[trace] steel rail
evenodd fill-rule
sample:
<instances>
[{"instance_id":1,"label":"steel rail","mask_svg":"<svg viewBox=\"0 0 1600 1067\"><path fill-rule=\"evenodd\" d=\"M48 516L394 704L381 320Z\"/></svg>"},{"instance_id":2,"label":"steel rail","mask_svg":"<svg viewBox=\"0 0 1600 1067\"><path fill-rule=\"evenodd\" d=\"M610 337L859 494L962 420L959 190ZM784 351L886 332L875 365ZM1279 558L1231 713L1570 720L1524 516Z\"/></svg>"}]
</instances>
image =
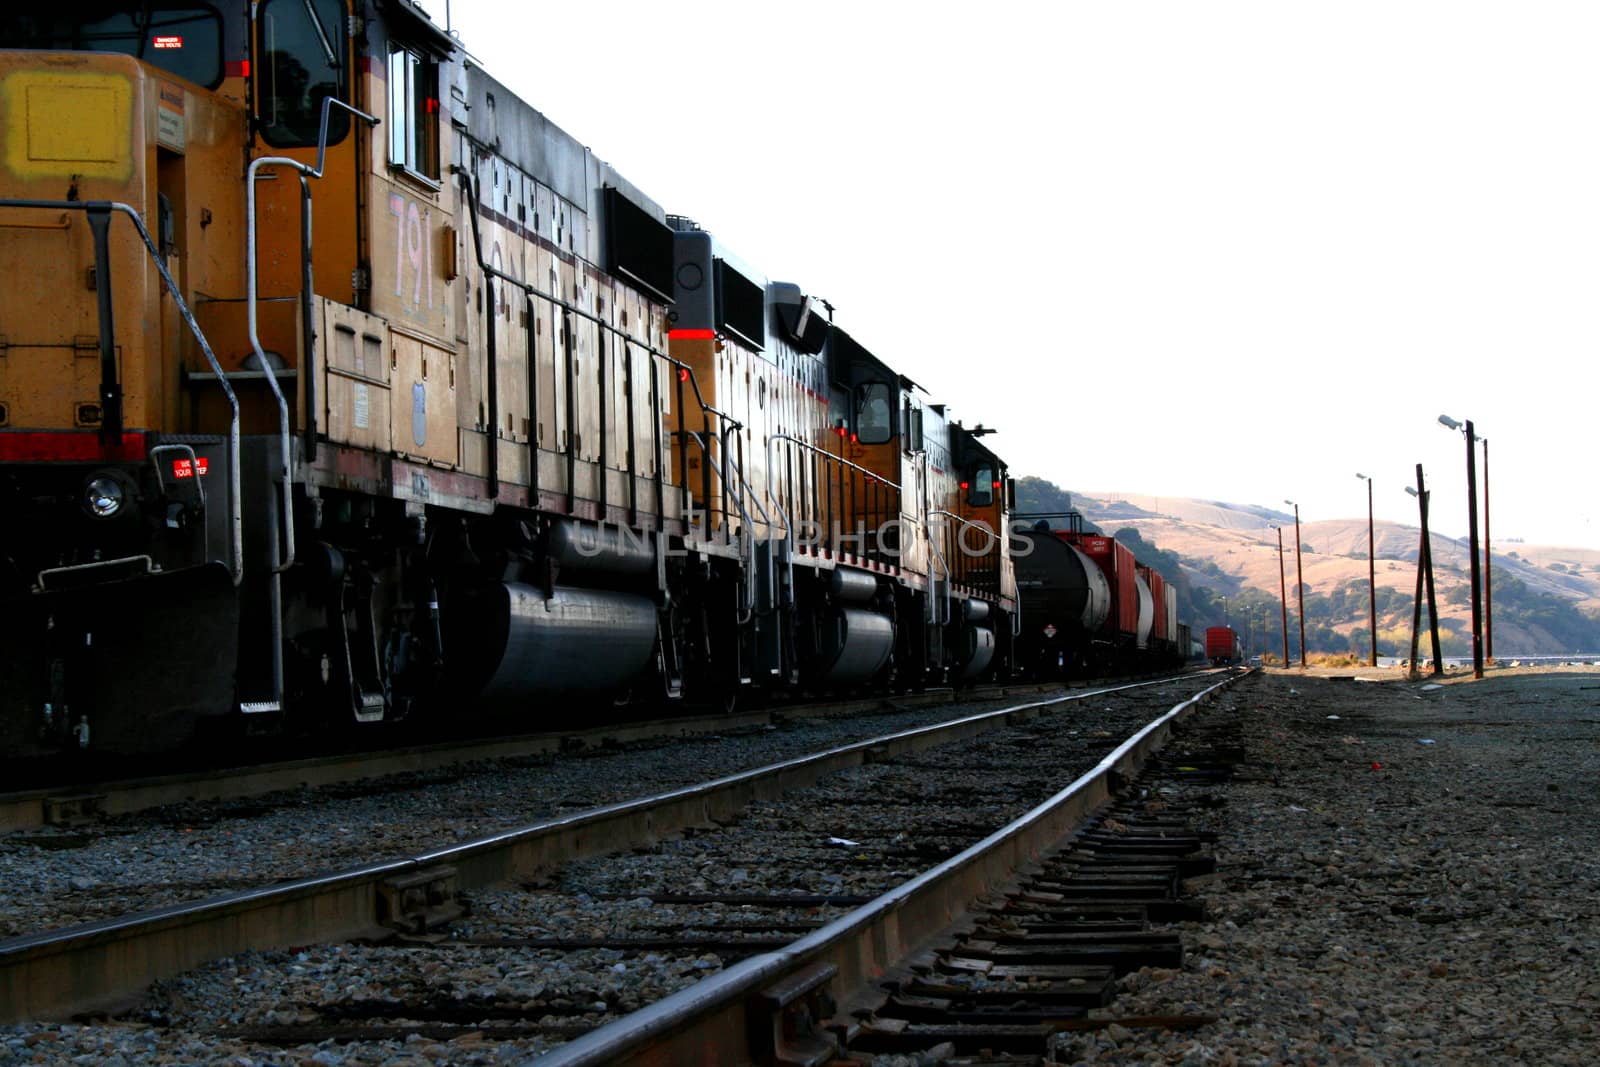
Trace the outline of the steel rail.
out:
<instances>
[{"instance_id":1,"label":"steel rail","mask_svg":"<svg viewBox=\"0 0 1600 1067\"><path fill-rule=\"evenodd\" d=\"M616 722L594 727L414 744L373 752L331 754L102 782L59 783L0 793L0 833L30 830L91 816L130 814L174 803L243 799L279 790L322 787L482 760L559 752L570 747L634 742L772 725L780 718L816 718L879 711L930 707L955 703L977 703L1065 689L1062 682L1023 682L955 689L946 687L892 696L776 705L734 714L721 713Z\"/></svg>"},{"instance_id":2,"label":"steel rail","mask_svg":"<svg viewBox=\"0 0 1600 1067\"><path fill-rule=\"evenodd\" d=\"M1245 675L1233 674L1153 720L1060 792L968 849L781 950L752 957L608 1025L596 1029L534 1060L542 1067L589 1067L633 1063L734 1063L751 1061L753 1035L772 1035L778 1022L761 993L809 968L832 967L835 988L849 993L876 979L926 945L926 940L952 924L975 900L1010 881L1016 872L1062 839L1136 773L1170 735L1173 724L1189 715L1213 693Z\"/></svg>"},{"instance_id":3,"label":"steel rail","mask_svg":"<svg viewBox=\"0 0 1600 1067\"><path fill-rule=\"evenodd\" d=\"M730 820L751 803L809 785L828 773L857 766L883 755L914 751L965 738L1047 708L1096 696L1174 681L1170 678L1080 691L882 736L651 796L546 820L435 851L194 902L0 941L0 1023L68 1014L125 1000L152 982L211 960L245 951L353 938L380 929L382 888L385 881L450 868L458 888L524 881L567 862L648 844L694 826Z\"/></svg>"}]
</instances>

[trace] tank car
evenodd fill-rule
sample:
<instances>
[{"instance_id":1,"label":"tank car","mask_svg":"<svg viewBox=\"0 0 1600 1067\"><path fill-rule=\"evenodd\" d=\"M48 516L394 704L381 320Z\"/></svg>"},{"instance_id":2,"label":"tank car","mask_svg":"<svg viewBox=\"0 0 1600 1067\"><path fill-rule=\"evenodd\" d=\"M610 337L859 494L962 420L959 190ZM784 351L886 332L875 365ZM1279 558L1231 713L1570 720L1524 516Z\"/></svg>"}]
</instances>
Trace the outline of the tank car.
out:
<instances>
[{"instance_id":1,"label":"tank car","mask_svg":"<svg viewBox=\"0 0 1600 1067\"><path fill-rule=\"evenodd\" d=\"M1017 647L1018 664L1037 677L1073 677L1128 673L1181 666L1188 632L1177 620L1176 589L1157 572L1137 562L1130 549L1111 537L1085 532L1080 515L1071 513L1065 529L1053 529L1043 517L1032 528L1018 533L1026 548L1015 553L1015 569L1023 619Z\"/></svg>"},{"instance_id":2,"label":"tank car","mask_svg":"<svg viewBox=\"0 0 1600 1067\"><path fill-rule=\"evenodd\" d=\"M310 724L363 728L420 711L493 706L537 724L580 693L726 704L743 692L911 686L1000 675L1011 668L1018 601L1004 529L1011 483L1002 459L898 370L832 322L832 308L796 285L771 281L655 201L475 64L409 0L266 0L248 5L104 0L85 7L0 14L0 96L8 143L0 168L0 323L0 592L11 638L0 659L0 751L134 754Z\"/></svg>"}]
</instances>

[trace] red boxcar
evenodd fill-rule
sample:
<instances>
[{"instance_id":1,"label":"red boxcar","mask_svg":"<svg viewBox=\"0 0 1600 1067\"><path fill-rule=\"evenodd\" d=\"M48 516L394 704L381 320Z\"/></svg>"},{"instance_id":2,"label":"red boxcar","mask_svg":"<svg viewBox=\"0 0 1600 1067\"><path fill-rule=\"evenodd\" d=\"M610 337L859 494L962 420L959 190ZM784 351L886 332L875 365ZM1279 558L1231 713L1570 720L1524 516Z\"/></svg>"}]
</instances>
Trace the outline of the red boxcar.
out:
<instances>
[{"instance_id":1,"label":"red boxcar","mask_svg":"<svg viewBox=\"0 0 1600 1067\"><path fill-rule=\"evenodd\" d=\"M1130 637L1137 634L1139 617L1139 599L1137 595L1135 561L1131 550L1110 537L1095 535L1083 535L1077 539L1077 546L1099 566L1105 575L1112 592L1112 609L1105 628Z\"/></svg>"},{"instance_id":2,"label":"red boxcar","mask_svg":"<svg viewBox=\"0 0 1600 1067\"><path fill-rule=\"evenodd\" d=\"M1205 655L1215 665L1225 665L1237 662L1242 657L1237 634L1229 626L1212 626L1205 630Z\"/></svg>"}]
</instances>

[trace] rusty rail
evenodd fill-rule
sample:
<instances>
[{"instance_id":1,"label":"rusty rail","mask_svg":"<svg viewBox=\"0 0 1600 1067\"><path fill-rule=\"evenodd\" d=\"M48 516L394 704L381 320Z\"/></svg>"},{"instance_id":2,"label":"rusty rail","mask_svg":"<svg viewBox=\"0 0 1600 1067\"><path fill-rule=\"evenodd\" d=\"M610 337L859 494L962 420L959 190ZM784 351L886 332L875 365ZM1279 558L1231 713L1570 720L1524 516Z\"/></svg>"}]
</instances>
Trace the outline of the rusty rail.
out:
<instances>
[{"instance_id":1,"label":"rusty rail","mask_svg":"<svg viewBox=\"0 0 1600 1067\"><path fill-rule=\"evenodd\" d=\"M691 827L734 818L747 804L811 784L827 773L859 765L880 754L913 751L970 737L1023 715L1094 696L1172 681L1162 679L1070 693L879 737L653 796L548 820L429 853L103 921L0 941L0 1022L59 1015L111 1003L135 994L150 982L237 952L357 937L382 927L384 884L449 868L456 887L465 888L529 879L563 863L653 842Z\"/></svg>"},{"instance_id":2,"label":"rusty rail","mask_svg":"<svg viewBox=\"0 0 1600 1067\"><path fill-rule=\"evenodd\" d=\"M922 942L949 926L974 900L1008 882L1018 869L1057 842L1134 775L1169 736L1174 723L1190 714L1213 693L1244 674L1233 674L1155 719L1055 796L963 852L783 949L750 958L641 1010L587 1034L535 1060L545 1067L582 1067L634 1063L747 1063L761 1054L751 1043L768 1042L775 1032L793 1032L782 1017L792 1004L809 1011L811 1006L791 993L811 993L827 983L847 992L863 986L924 946Z\"/></svg>"}]
</instances>

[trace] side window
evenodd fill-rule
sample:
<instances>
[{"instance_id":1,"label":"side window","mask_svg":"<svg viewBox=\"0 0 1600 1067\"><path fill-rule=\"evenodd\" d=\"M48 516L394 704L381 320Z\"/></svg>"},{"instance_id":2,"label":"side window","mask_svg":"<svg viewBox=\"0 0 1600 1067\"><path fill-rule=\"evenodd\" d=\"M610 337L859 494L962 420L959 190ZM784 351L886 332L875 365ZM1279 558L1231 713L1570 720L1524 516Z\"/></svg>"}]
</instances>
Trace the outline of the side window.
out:
<instances>
[{"instance_id":1,"label":"side window","mask_svg":"<svg viewBox=\"0 0 1600 1067\"><path fill-rule=\"evenodd\" d=\"M922 411L908 395L904 403L902 413L902 442L904 451L909 454L920 451L923 447L922 434Z\"/></svg>"},{"instance_id":2,"label":"side window","mask_svg":"<svg viewBox=\"0 0 1600 1067\"><path fill-rule=\"evenodd\" d=\"M856 387L856 432L859 443L872 445L888 443L893 437L892 398L889 385L882 383L866 383Z\"/></svg>"},{"instance_id":3,"label":"side window","mask_svg":"<svg viewBox=\"0 0 1600 1067\"><path fill-rule=\"evenodd\" d=\"M973 507L990 507L994 501L995 474L993 466L988 463L982 463L975 469L968 493L967 504Z\"/></svg>"},{"instance_id":4,"label":"side window","mask_svg":"<svg viewBox=\"0 0 1600 1067\"><path fill-rule=\"evenodd\" d=\"M389 96L389 163L431 181L439 179L438 129L440 113L437 63L432 58L401 47L395 47L390 51L388 68Z\"/></svg>"},{"instance_id":5,"label":"side window","mask_svg":"<svg viewBox=\"0 0 1600 1067\"><path fill-rule=\"evenodd\" d=\"M266 141L276 147L311 147L318 143L323 98L347 99L349 88L346 35L346 16L343 0L267 0L261 7L258 25L261 68L258 80L261 131ZM328 144L340 142L348 132L350 115L342 109L333 109L329 115Z\"/></svg>"}]
</instances>

